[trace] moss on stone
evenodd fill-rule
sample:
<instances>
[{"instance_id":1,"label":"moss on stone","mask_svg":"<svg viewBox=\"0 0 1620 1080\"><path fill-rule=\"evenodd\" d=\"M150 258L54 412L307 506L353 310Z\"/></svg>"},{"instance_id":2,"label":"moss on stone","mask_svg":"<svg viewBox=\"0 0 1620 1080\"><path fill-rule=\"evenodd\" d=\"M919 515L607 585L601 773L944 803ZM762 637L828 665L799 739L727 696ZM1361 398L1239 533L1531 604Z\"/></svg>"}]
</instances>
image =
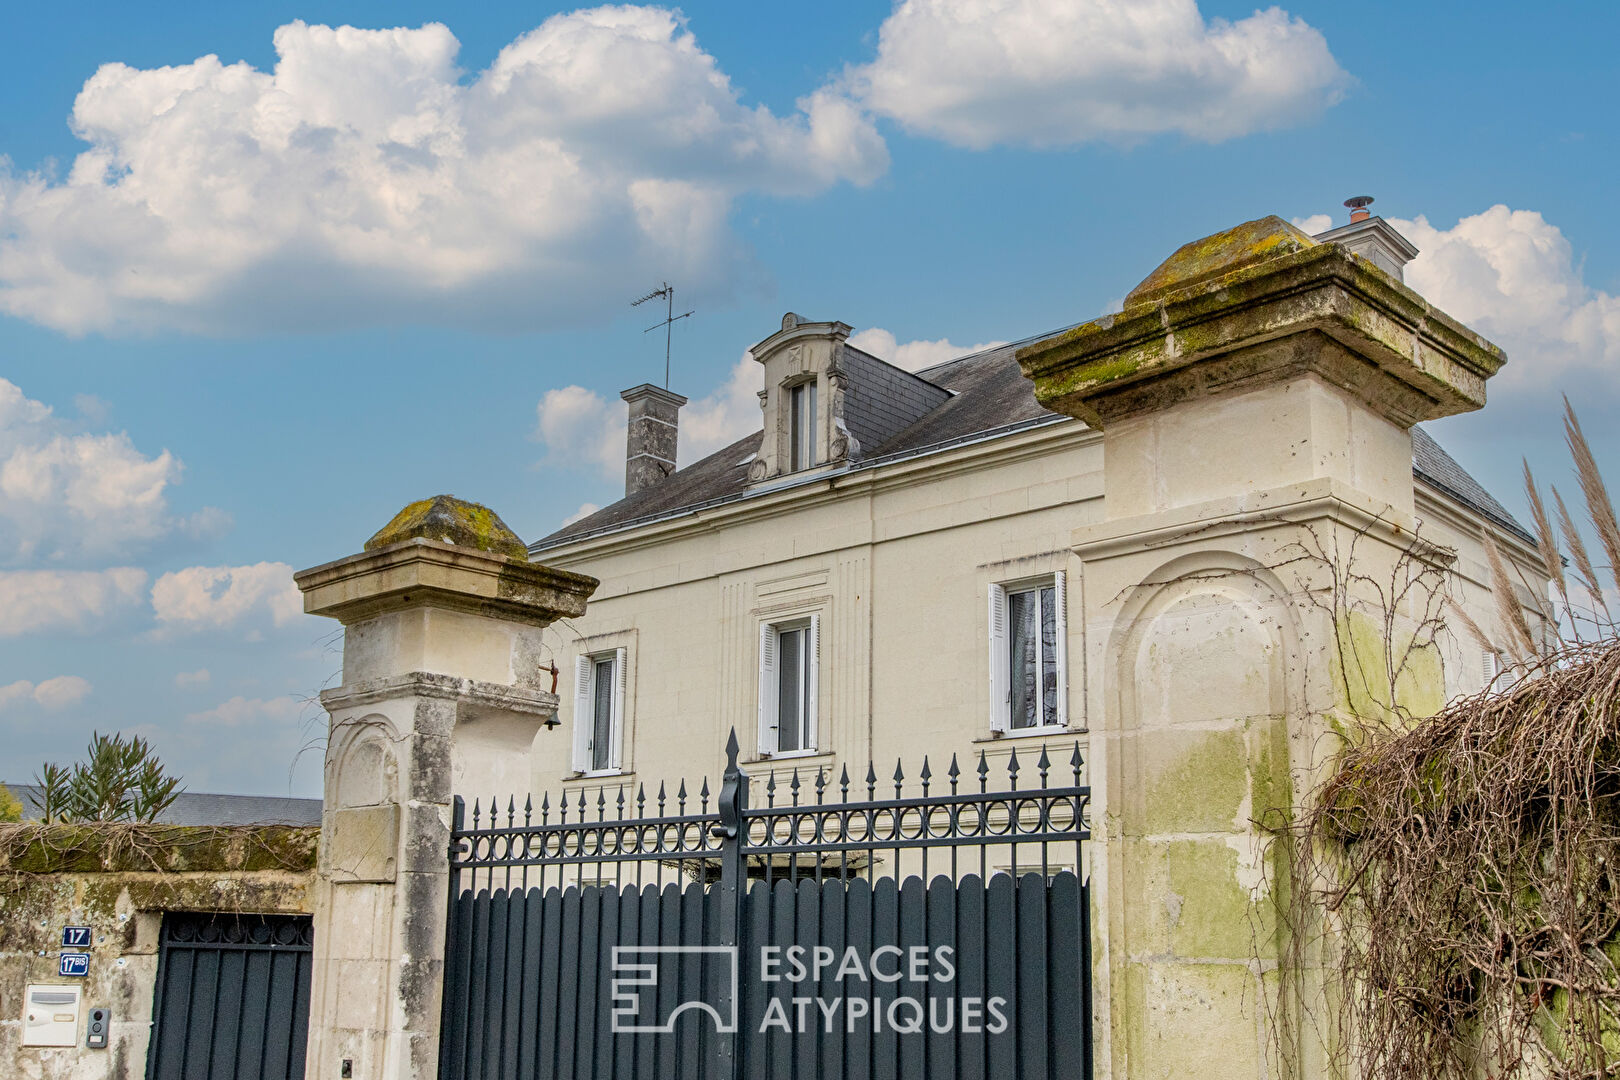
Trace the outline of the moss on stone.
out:
<instances>
[{"instance_id":1,"label":"moss on stone","mask_svg":"<svg viewBox=\"0 0 1620 1080\"><path fill-rule=\"evenodd\" d=\"M1128 294L1125 301L1126 308L1153 302L1171 292L1233 272L1244 267L1316 246L1318 242L1279 217L1272 215L1239 225L1183 245Z\"/></svg>"},{"instance_id":2,"label":"moss on stone","mask_svg":"<svg viewBox=\"0 0 1620 1080\"><path fill-rule=\"evenodd\" d=\"M184 873L189 872L280 870L304 873L315 867L319 829L311 826L197 826L21 823L0 827L0 871L29 874L136 872Z\"/></svg>"},{"instance_id":3,"label":"moss on stone","mask_svg":"<svg viewBox=\"0 0 1620 1080\"><path fill-rule=\"evenodd\" d=\"M1249 960L1256 932L1269 933L1270 918L1252 902L1252 893L1239 881L1240 861L1238 852L1221 837L1213 836L1207 839L1173 841L1167 851L1169 885L1180 900L1178 916L1170 934L1173 953L1184 958Z\"/></svg>"},{"instance_id":4,"label":"moss on stone","mask_svg":"<svg viewBox=\"0 0 1620 1080\"><path fill-rule=\"evenodd\" d=\"M1145 830L1155 834L1229 830L1233 828L1249 787L1248 759L1243 732L1234 730L1190 734L1177 750L1175 756L1150 776L1145 794ZM1158 742L1169 742L1173 733L1160 731Z\"/></svg>"},{"instance_id":5,"label":"moss on stone","mask_svg":"<svg viewBox=\"0 0 1620 1080\"><path fill-rule=\"evenodd\" d=\"M1438 648L1433 643L1417 644L1410 635L1396 631L1396 641L1386 642L1384 628L1375 620L1362 612L1352 611L1340 615L1336 622L1337 646L1332 658L1333 677L1341 709L1350 715L1384 722L1425 718L1440 712L1445 700L1443 667ZM1392 661L1398 667L1391 687L1389 674Z\"/></svg>"},{"instance_id":6,"label":"moss on stone","mask_svg":"<svg viewBox=\"0 0 1620 1080\"><path fill-rule=\"evenodd\" d=\"M364 550L372 551L411 539L428 539L527 561L527 549L522 541L493 510L482 505L465 501L450 495L439 495L408 504L392 520L365 543Z\"/></svg>"}]
</instances>

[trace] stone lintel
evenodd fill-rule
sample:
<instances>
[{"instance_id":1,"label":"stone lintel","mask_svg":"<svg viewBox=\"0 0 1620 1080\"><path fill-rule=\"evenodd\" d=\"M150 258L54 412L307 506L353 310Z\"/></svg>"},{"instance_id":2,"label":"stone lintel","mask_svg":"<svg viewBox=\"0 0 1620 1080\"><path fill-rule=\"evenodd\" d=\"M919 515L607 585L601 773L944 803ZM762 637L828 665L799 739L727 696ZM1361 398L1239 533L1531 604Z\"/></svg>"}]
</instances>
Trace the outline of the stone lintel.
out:
<instances>
[{"instance_id":1,"label":"stone lintel","mask_svg":"<svg viewBox=\"0 0 1620 1080\"><path fill-rule=\"evenodd\" d=\"M452 701L473 709L530 715L548 719L554 717L559 699L557 695L543 691L429 672L416 671L368 680L352 687L343 686L321 691L320 700L329 713L405 697L418 697Z\"/></svg>"},{"instance_id":2,"label":"stone lintel","mask_svg":"<svg viewBox=\"0 0 1620 1080\"><path fill-rule=\"evenodd\" d=\"M1290 234L1287 253L1256 262L1240 262L1228 274L1204 274L1179 287L1172 281L1124 310L1018 349L1017 358L1041 405L1101 428L1116 420L1230 388L1284 380L1309 371L1345 389L1400 427L1483 407L1486 381L1506 361L1502 350L1425 301L1420 295L1338 244L1298 243Z\"/></svg>"},{"instance_id":3,"label":"stone lintel","mask_svg":"<svg viewBox=\"0 0 1620 1080\"><path fill-rule=\"evenodd\" d=\"M584 613L587 600L599 584L596 579L510 557L423 538L413 538L298 572L293 578L304 595L305 612L335 618L346 625L393 611L425 606L447 608L543 627L562 617L578 617Z\"/></svg>"}]
</instances>

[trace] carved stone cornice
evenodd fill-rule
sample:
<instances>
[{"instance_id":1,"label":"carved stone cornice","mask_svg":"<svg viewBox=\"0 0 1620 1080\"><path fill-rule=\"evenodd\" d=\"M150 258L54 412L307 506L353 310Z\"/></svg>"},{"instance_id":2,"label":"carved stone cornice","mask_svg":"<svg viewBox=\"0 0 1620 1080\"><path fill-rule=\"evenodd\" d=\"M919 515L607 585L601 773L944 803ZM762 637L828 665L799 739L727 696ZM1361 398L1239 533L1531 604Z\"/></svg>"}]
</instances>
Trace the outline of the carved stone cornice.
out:
<instances>
[{"instance_id":1,"label":"carved stone cornice","mask_svg":"<svg viewBox=\"0 0 1620 1080\"><path fill-rule=\"evenodd\" d=\"M1185 246L1133 292L1125 310L1025 346L1015 354L1042 405L1101 428L1118 419L1169 406L1189 398L1286 379L1308 371L1348 390L1401 427L1482 407L1486 381L1506 361L1502 350L1428 303L1414 291L1336 243L1319 244L1279 219L1267 218Z\"/></svg>"}]
</instances>

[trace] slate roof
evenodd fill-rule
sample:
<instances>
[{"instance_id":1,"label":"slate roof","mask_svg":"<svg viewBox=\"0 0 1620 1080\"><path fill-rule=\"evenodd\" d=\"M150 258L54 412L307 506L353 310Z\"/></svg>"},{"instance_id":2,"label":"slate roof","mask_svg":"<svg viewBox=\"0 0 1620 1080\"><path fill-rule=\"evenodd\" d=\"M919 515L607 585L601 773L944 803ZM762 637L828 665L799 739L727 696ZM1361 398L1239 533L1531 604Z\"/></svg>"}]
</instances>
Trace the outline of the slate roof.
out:
<instances>
[{"instance_id":1,"label":"slate roof","mask_svg":"<svg viewBox=\"0 0 1620 1080\"><path fill-rule=\"evenodd\" d=\"M1412 431L1413 441L1413 471L1417 478L1520 537L1527 542L1534 543L1534 538L1515 518L1468 473L1421 427L1414 427Z\"/></svg>"},{"instance_id":2,"label":"slate roof","mask_svg":"<svg viewBox=\"0 0 1620 1080\"><path fill-rule=\"evenodd\" d=\"M878 447L863 447L863 458L849 467L853 471L903 457L941 450L975 439L989 437L1047 423L1078 422L1040 407L1013 356L1022 342L1014 342L951 360L920 371L916 375L954 395ZM657 485L605 507L530 545L531 555L585 537L670 518L749 496L746 471L763 438L760 430L676 472ZM1417 478L1519 536L1530 539L1524 528L1421 428L1413 428L1414 473Z\"/></svg>"},{"instance_id":3,"label":"slate roof","mask_svg":"<svg viewBox=\"0 0 1620 1080\"><path fill-rule=\"evenodd\" d=\"M167 810L157 818L158 823L184 826L269 824L274 825L320 825L322 807L322 799L183 792ZM23 820L37 820L41 815L39 801L40 788L32 784L5 784L23 804Z\"/></svg>"}]
</instances>

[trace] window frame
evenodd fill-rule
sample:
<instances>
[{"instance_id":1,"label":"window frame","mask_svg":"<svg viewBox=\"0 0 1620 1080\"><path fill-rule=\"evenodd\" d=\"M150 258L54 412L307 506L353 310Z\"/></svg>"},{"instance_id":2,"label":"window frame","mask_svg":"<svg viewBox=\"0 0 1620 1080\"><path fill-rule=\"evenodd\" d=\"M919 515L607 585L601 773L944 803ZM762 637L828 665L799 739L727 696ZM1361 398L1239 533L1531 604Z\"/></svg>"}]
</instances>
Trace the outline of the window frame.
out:
<instances>
[{"instance_id":1,"label":"window frame","mask_svg":"<svg viewBox=\"0 0 1620 1080\"><path fill-rule=\"evenodd\" d=\"M760 759L786 759L821 754L821 726L819 710L820 654L820 612L812 612L777 618L760 624L760 642L757 660L758 676L758 715L757 748ZM780 648L781 634L797 630L805 630L803 687L799 700L803 708L801 723L803 737L800 749L780 750L780 681L782 670Z\"/></svg>"},{"instance_id":2,"label":"window frame","mask_svg":"<svg viewBox=\"0 0 1620 1080\"><path fill-rule=\"evenodd\" d=\"M994 738L1016 738L1048 736L1073 730L1069 718L1067 587L1066 571L1057 570L1049 574L989 584L988 591L989 730ZM1057 682L1055 722L1015 728L1012 723L1012 700L1010 610L1009 597L1013 594L1038 590L1051 585L1054 593L1054 648L1053 665Z\"/></svg>"},{"instance_id":3,"label":"window frame","mask_svg":"<svg viewBox=\"0 0 1620 1080\"><path fill-rule=\"evenodd\" d=\"M585 776L617 775L623 772L624 715L627 692L627 647L580 654L575 660L575 688L573 766L576 775ZM598 683L597 665L605 661L612 663L609 703L609 742L605 766L596 766L596 743Z\"/></svg>"},{"instance_id":4,"label":"window frame","mask_svg":"<svg viewBox=\"0 0 1620 1080\"><path fill-rule=\"evenodd\" d=\"M817 380L812 378L787 386L788 471L796 473L817 466Z\"/></svg>"}]
</instances>

